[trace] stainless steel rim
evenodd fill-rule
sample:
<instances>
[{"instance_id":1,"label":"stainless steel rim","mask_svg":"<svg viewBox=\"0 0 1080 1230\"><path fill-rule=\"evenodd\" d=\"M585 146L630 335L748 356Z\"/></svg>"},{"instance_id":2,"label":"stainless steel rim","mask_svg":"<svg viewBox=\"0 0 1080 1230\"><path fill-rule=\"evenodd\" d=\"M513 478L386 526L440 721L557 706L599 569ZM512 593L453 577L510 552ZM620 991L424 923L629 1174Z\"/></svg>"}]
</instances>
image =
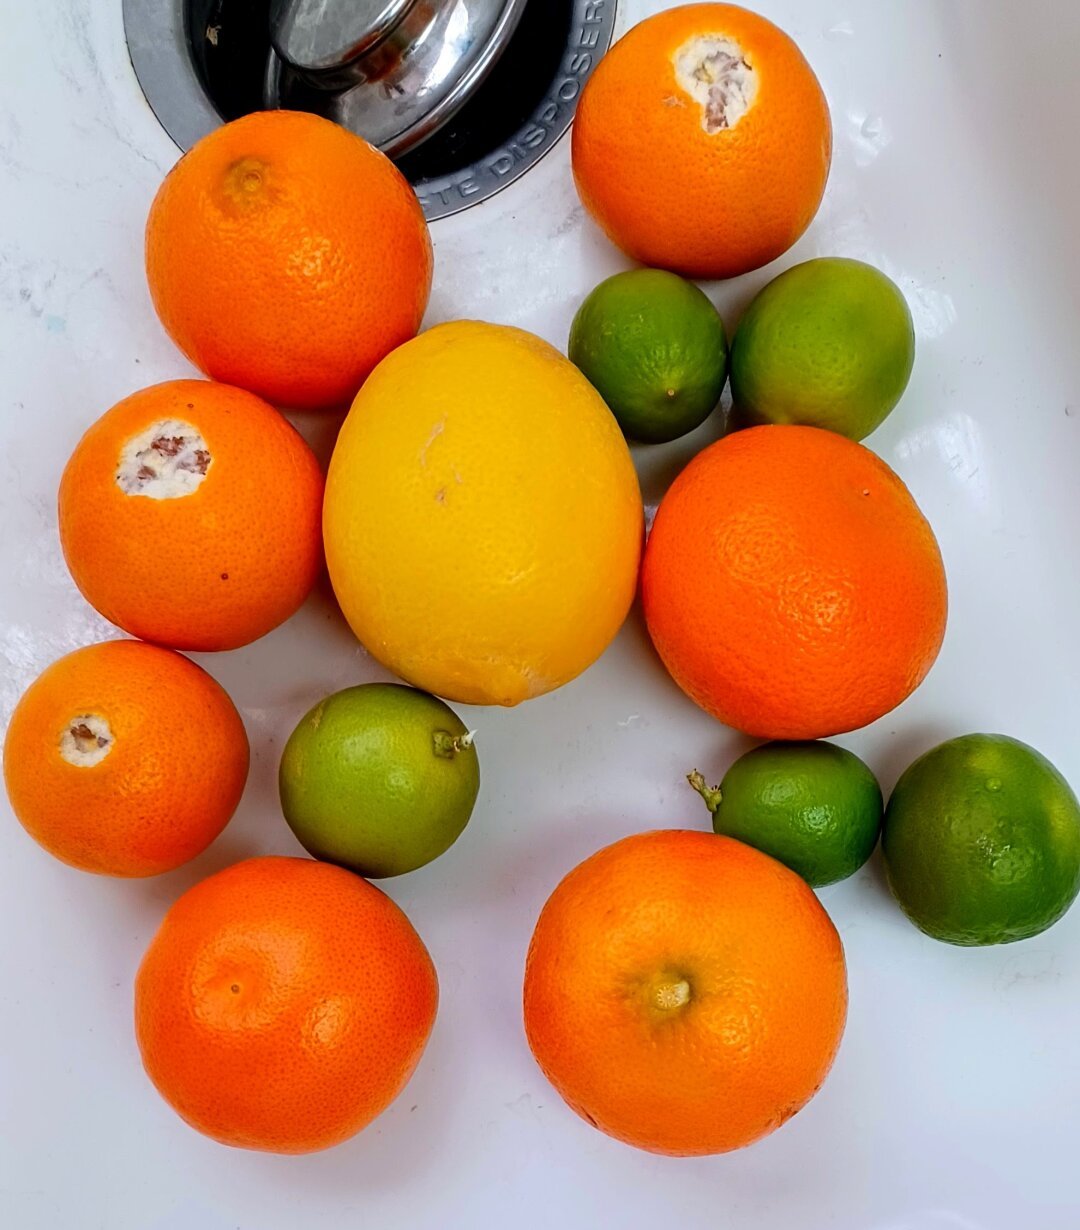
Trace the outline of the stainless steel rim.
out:
<instances>
[{"instance_id":1,"label":"stainless steel rim","mask_svg":"<svg viewBox=\"0 0 1080 1230\"><path fill-rule=\"evenodd\" d=\"M199 139L222 124L222 118L206 95L188 51L188 32L185 28L184 0L123 0L123 17L130 59L142 90L158 121L181 150L187 150Z\"/></svg>"},{"instance_id":2,"label":"stainless steel rim","mask_svg":"<svg viewBox=\"0 0 1080 1230\"><path fill-rule=\"evenodd\" d=\"M558 73L528 119L510 139L469 166L452 173L413 182L429 222L449 216L488 199L518 180L553 148L569 128L581 89L612 40L616 15L616 0L574 0L570 33ZM161 125L183 151L224 122L205 92L189 53L189 31L185 29L184 0L123 0L123 14L130 58L143 93ZM494 57L483 65L484 74L492 68ZM520 18L521 5L512 11Z\"/></svg>"}]
</instances>

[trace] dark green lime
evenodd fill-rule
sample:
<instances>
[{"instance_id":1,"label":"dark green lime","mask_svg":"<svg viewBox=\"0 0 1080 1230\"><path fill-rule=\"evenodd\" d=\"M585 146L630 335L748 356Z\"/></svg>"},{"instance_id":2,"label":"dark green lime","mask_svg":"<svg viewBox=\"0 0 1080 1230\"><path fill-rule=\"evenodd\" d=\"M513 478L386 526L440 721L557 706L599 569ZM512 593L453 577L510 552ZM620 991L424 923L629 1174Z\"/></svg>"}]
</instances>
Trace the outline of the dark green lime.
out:
<instances>
[{"instance_id":1,"label":"dark green lime","mask_svg":"<svg viewBox=\"0 0 1080 1230\"><path fill-rule=\"evenodd\" d=\"M568 356L600 393L629 439L649 443L672 441L701 425L718 405L727 375L727 343L723 323L714 305L695 284L664 270L640 269L617 274L600 283L585 299L573 320L568 347Z\"/></svg>"},{"instance_id":2,"label":"dark green lime","mask_svg":"<svg viewBox=\"0 0 1080 1230\"><path fill-rule=\"evenodd\" d=\"M1080 890L1080 804L1066 780L1044 756L1025 744L1003 735L971 734L945 742L920 757L901 775L887 806L883 834L883 851L890 886L903 910L918 927L935 938L959 945L987 945L1021 940L1039 934L1063 916Z\"/></svg>"},{"instance_id":3,"label":"dark green lime","mask_svg":"<svg viewBox=\"0 0 1080 1230\"><path fill-rule=\"evenodd\" d=\"M698 772L688 778L712 811L714 831L742 841L778 859L816 888L849 877L865 863L875 847L882 821L883 799L877 780L868 767L854 754L828 741L771 742L747 752L730 767L719 787L710 789Z\"/></svg>"}]
</instances>

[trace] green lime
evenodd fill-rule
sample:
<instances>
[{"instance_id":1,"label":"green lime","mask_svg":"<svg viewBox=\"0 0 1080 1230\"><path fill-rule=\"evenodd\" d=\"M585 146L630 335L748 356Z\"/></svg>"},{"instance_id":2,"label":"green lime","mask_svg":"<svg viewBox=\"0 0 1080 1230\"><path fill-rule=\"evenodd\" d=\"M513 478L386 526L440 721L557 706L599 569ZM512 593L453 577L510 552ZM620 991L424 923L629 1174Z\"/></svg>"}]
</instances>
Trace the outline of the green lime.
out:
<instances>
[{"instance_id":1,"label":"green lime","mask_svg":"<svg viewBox=\"0 0 1080 1230\"><path fill-rule=\"evenodd\" d=\"M884 273L862 262L843 258L821 258L802 263L779 275L755 297L740 322L732 342L731 369L734 425L795 424L826 428L857 441L869 435L890 413L907 387L914 361L914 331L910 311L901 291Z\"/></svg>"},{"instance_id":2,"label":"green lime","mask_svg":"<svg viewBox=\"0 0 1080 1230\"><path fill-rule=\"evenodd\" d=\"M285 818L301 843L314 857L342 865L367 877L394 876L419 868L448 850L468 823L479 790L479 764L472 737L455 713L442 701L422 691L394 684L364 684L328 696L303 717L286 744L279 767L279 792Z\"/></svg>"},{"instance_id":3,"label":"green lime","mask_svg":"<svg viewBox=\"0 0 1080 1230\"><path fill-rule=\"evenodd\" d=\"M876 844L882 820L883 798L875 776L856 755L834 744L822 741L766 743L743 755L729 768L719 787L709 789L699 772L689 775L690 784L702 795L713 815L713 827L716 833L736 838L776 858L803 877L811 886L818 887L849 877L867 861Z\"/></svg>"},{"instance_id":4,"label":"green lime","mask_svg":"<svg viewBox=\"0 0 1080 1230\"><path fill-rule=\"evenodd\" d=\"M727 340L722 320L708 297L694 283L662 270L640 269L616 274L597 285L580 306L572 324L567 355L598 390L629 439L649 443L669 442L701 425L717 406L727 377Z\"/></svg>"},{"instance_id":5,"label":"green lime","mask_svg":"<svg viewBox=\"0 0 1080 1230\"><path fill-rule=\"evenodd\" d=\"M1080 803L1059 771L1032 747L1002 735L971 734L942 743L915 761L900 777L887 806L883 831L883 849L889 883L902 909L919 928L934 938L960 945L984 945L1023 940L1044 931L1064 915L1080 890Z\"/></svg>"}]
</instances>

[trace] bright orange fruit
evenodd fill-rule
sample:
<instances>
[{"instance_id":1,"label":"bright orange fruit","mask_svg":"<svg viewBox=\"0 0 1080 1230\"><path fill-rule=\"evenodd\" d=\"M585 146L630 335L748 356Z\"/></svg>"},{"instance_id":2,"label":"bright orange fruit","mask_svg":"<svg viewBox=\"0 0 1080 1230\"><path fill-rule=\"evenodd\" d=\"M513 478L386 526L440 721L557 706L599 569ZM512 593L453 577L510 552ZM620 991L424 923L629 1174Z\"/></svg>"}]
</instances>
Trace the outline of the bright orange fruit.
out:
<instances>
[{"instance_id":1,"label":"bright orange fruit","mask_svg":"<svg viewBox=\"0 0 1080 1230\"><path fill-rule=\"evenodd\" d=\"M187 357L212 378L244 387L276 404L300 409L347 405L378 360L418 331L431 288L432 250L426 222L414 192L392 162L366 142L328 120L307 113L270 111L253 113L212 131L192 148L169 173L153 202L146 229L146 270L153 303L167 332Z\"/></svg>"},{"instance_id":2,"label":"bright orange fruit","mask_svg":"<svg viewBox=\"0 0 1080 1230\"><path fill-rule=\"evenodd\" d=\"M766 264L787 250L806 229L820 205L831 161L831 125L826 100L814 73L793 41L765 18L732 4L698 3L667 9L633 27L603 58L582 93L573 128L573 170L582 202L614 243L635 260L697 278L728 278Z\"/></svg>"},{"instance_id":3,"label":"bright orange fruit","mask_svg":"<svg viewBox=\"0 0 1080 1230\"><path fill-rule=\"evenodd\" d=\"M313 453L295 429L270 405L242 389L200 380L177 380L149 387L124 399L95 422L79 442L63 474L59 494L59 531L67 564L80 591L103 616L137 637L184 650L233 649L259 638L293 614L312 588L322 563L321 528L322 475Z\"/></svg>"},{"instance_id":4,"label":"bright orange fruit","mask_svg":"<svg viewBox=\"0 0 1080 1230\"><path fill-rule=\"evenodd\" d=\"M765 854L732 839L676 829L627 837L591 856L565 877L543 908L529 949L524 984L524 1019L529 1044L540 1067L572 1109L600 1130L641 1149L673 1155L714 1154L745 1146L781 1125L810 1099L826 1077L842 1036L847 1004L845 964L840 937L813 892L799 876Z\"/></svg>"},{"instance_id":5,"label":"bright orange fruit","mask_svg":"<svg viewBox=\"0 0 1080 1230\"><path fill-rule=\"evenodd\" d=\"M134 641L112 641L76 650L49 666L25 692L12 716L4 743L4 778L14 813L32 837L55 857L82 870L125 877L149 876L175 868L197 855L217 837L238 805L248 773L249 747L242 721L224 689L201 668L173 651Z\"/></svg>"},{"instance_id":6,"label":"bright orange fruit","mask_svg":"<svg viewBox=\"0 0 1080 1230\"><path fill-rule=\"evenodd\" d=\"M306 1153L338 1144L366 1126L401 1092L419 1061L436 1017L438 990L436 974L426 948L402 911L384 894L351 871L301 858L261 857L238 863L192 887L169 909L142 962L135 983L135 1029L145 1068L160 1093L191 1126L225 1144L282 1153Z\"/></svg>"},{"instance_id":7,"label":"bright orange fruit","mask_svg":"<svg viewBox=\"0 0 1080 1230\"><path fill-rule=\"evenodd\" d=\"M728 725L761 738L799 740L823 737L861 727L893 709L915 689L933 665L943 640L947 610L946 577L934 534L900 478L871 451L839 435L813 427L768 425L731 434L695 456L662 500L647 544L642 575L643 609L653 642L673 678L694 701Z\"/></svg>"}]
</instances>

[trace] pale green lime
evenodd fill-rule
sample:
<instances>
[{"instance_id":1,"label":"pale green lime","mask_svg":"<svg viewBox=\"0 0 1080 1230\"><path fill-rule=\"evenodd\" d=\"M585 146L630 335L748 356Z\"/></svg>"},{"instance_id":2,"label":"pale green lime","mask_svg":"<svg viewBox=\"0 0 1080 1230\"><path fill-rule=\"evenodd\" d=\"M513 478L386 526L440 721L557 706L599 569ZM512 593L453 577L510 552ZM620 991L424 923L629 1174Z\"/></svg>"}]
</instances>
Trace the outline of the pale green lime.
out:
<instances>
[{"instance_id":1,"label":"pale green lime","mask_svg":"<svg viewBox=\"0 0 1080 1230\"><path fill-rule=\"evenodd\" d=\"M842 258L820 258L795 266L775 278L755 297L738 325L731 348L733 425L796 424L828 429L858 441L870 434L894 408L907 386L914 362L915 342L911 313L901 291L885 274L863 262Z\"/></svg>"},{"instance_id":2,"label":"pale green lime","mask_svg":"<svg viewBox=\"0 0 1080 1230\"><path fill-rule=\"evenodd\" d=\"M426 693L402 685L368 684L345 689L324 699L301 720L285 746L279 769L279 790L284 816L300 842L315 857L345 866L367 877L395 876L421 867L447 850L461 834L469 819L479 790L479 765L475 747L465 725L444 702Z\"/></svg>"}]
</instances>

